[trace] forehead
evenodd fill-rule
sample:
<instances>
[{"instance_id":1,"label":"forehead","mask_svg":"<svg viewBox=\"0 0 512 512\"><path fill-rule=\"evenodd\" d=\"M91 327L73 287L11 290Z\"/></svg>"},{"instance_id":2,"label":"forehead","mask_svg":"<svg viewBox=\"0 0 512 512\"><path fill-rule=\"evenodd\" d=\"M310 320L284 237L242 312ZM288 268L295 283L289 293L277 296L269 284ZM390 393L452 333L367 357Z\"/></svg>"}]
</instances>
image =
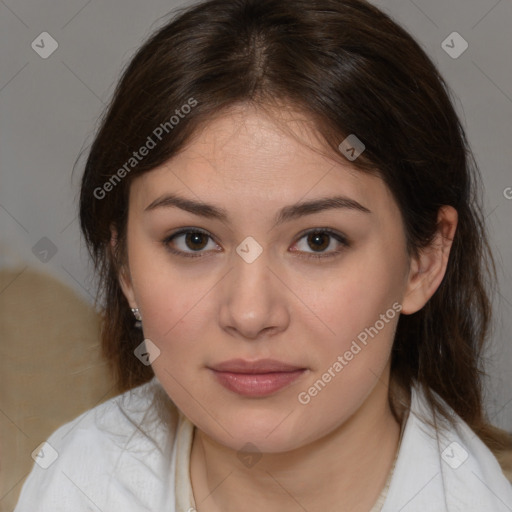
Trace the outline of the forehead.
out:
<instances>
[{"instance_id":1,"label":"forehead","mask_svg":"<svg viewBox=\"0 0 512 512\"><path fill-rule=\"evenodd\" d=\"M143 209L165 192L176 192L191 199L217 203L227 209L234 208L260 207L265 211L301 201L341 194L354 200L374 211L383 210L397 214L397 208L389 190L381 178L364 173L356 169L342 156L334 158L320 141L310 121L299 113L288 110L270 114L266 111L244 106L228 111L205 124L195 135L183 151L160 166L135 179L132 183L130 193L130 208Z\"/></svg>"}]
</instances>

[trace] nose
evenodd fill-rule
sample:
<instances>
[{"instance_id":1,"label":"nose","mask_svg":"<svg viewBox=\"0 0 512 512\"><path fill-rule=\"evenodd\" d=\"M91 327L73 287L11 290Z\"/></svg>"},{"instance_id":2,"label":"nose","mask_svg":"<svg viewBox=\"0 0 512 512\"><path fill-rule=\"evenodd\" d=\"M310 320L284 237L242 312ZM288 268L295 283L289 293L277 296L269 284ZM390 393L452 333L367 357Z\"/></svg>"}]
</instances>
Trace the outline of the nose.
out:
<instances>
[{"instance_id":1,"label":"nose","mask_svg":"<svg viewBox=\"0 0 512 512\"><path fill-rule=\"evenodd\" d=\"M255 260L249 263L237 255L234 258L234 266L223 281L221 305L219 316L221 327L233 336L248 340L258 340L269 335L274 335L285 330L288 326L290 321L290 293L283 282L283 276L278 276L279 272L269 266L268 251L264 250Z\"/></svg>"}]
</instances>

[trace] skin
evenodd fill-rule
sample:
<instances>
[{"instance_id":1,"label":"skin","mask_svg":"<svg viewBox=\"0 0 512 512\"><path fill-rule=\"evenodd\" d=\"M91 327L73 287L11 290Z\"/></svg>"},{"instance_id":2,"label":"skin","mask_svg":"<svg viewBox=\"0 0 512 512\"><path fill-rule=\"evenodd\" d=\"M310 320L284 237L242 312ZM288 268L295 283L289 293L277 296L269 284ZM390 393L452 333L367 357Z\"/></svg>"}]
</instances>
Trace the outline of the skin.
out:
<instances>
[{"instance_id":1,"label":"skin","mask_svg":"<svg viewBox=\"0 0 512 512\"><path fill-rule=\"evenodd\" d=\"M353 340L396 303L402 305L402 314L411 314L422 308L443 281L458 213L451 207L440 208L437 239L417 259L407 257L402 214L382 179L356 171L343 156L333 160L321 146L308 120L284 110L272 114L242 105L209 122L179 155L131 183L127 232L127 263L119 279L130 306L140 308L145 336L161 350L152 368L168 395L196 427L189 468L197 509L201 512L326 510L367 512L380 495L398 448L400 428L388 406L390 356L398 314L306 405L298 402L298 394L309 389L350 347ZM253 360L269 357L308 369L288 387L264 398L243 397L221 386L207 367L234 358ZM341 193L367 207L371 213L348 209L324 210L274 226L274 215L284 206ZM227 221L204 218L175 207L144 208L168 192L217 205L227 210ZM203 256L192 258L171 254L162 240L182 227L203 229L212 235L187 245L184 234L168 243L171 248ZM325 234L319 250L302 232L312 228L330 228L349 239L348 248ZM235 249L249 235L262 247L262 253L250 264L240 257ZM249 442L263 457L249 468L236 455ZM333 254L339 249L336 256L307 259L310 254Z\"/></svg>"}]
</instances>

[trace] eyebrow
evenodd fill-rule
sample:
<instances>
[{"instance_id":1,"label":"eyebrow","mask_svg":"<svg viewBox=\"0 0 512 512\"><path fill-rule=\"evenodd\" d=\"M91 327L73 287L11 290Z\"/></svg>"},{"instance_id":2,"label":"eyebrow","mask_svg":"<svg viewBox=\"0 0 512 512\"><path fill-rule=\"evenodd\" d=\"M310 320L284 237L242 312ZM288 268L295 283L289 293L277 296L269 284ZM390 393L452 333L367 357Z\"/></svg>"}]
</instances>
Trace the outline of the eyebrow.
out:
<instances>
[{"instance_id":1,"label":"eyebrow","mask_svg":"<svg viewBox=\"0 0 512 512\"><path fill-rule=\"evenodd\" d=\"M320 198L283 207L277 214L274 221L274 226L308 215L327 210L336 209L346 209L353 210L365 213L372 213L369 209L352 199L341 195L336 196ZM218 220L224 222L228 222L228 214L226 210L220 207L200 201L196 201L173 194L167 194L156 199L145 208L144 212L149 212L162 207L169 208L176 207L202 217Z\"/></svg>"}]
</instances>

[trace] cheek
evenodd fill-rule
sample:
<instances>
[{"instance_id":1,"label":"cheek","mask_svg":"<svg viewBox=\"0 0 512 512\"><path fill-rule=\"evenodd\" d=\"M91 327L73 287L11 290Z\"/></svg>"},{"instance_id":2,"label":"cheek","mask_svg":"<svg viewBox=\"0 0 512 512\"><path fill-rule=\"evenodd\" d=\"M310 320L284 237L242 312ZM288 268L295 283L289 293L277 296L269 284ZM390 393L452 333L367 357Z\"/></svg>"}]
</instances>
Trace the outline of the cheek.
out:
<instances>
[{"instance_id":1,"label":"cheek","mask_svg":"<svg viewBox=\"0 0 512 512\"><path fill-rule=\"evenodd\" d=\"M310 324L315 326L316 332L322 331L328 351L348 349L352 341L360 335L364 340L364 331L378 322L377 328L382 331L382 337L392 336L387 323L395 322L396 310L391 307L400 299L403 283L400 256L395 253L383 253L383 248L377 243L371 243L363 250L352 253L343 260L341 265L328 274L329 279L325 279L326 274L318 274L310 278L308 282L302 281L302 295L306 304L311 305L307 318L311 317ZM385 328L379 318L389 312L384 320Z\"/></svg>"},{"instance_id":2,"label":"cheek","mask_svg":"<svg viewBox=\"0 0 512 512\"><path fill-rule=\"evenodd\" d=\"M361 253L341 267L338 275L308 297L308 302L315 305L314 310L319 318L312 317L310 326L317 334L318 345L315 345L318 357L315 371L300 390L299 402L312 416L323 417L324 425L318 420L318 427L328 430L354 413L379 381L383 382L382 376L388 364L400 311L400 272L395 270L398 265L392 266L393 256L382 257L382 251L377 252L373 248ZM339 413L332 413L335 408Z\"/></svg>"},{"instance_id":3,"label":"cheek","mask_svg":"<svg viewBox=\"0 0 512 512\"><path fill-rule=\"evenodd\" d=\"M205 310L208 306L207 294L213 283L200 276L185 272L176 265L172 265L168 255L158 248L146 247L139 246L132 249L129 255L130 269L136 301L141 310L144 336L156 344L164 357L158 360L166 360L168 365L198 359L195 348L204 337L206 319L212 315Z\"/></svg>"},{"instance_id":4,"label":"cheek","mask_svg":"<svg viewBox=\"0 0 512 512\"><path fill-rule=\"evenodd\" d=\"M212 313L206 310L207 301L200 301L204 293L194 293L180 289L178 285L171 289L162 285L162 281L158 286L148 287L146 292L141 293L141 302L144 306L143 317L143 324L144 336L152 340L159 348L167 361L176 366L183 362L192 362L199 363L201 352L199 346L204 345L205 333L208 333L207 319L212 317ZM176 281L172 281L175 286Z\"/></svg>"}]
</instances>

